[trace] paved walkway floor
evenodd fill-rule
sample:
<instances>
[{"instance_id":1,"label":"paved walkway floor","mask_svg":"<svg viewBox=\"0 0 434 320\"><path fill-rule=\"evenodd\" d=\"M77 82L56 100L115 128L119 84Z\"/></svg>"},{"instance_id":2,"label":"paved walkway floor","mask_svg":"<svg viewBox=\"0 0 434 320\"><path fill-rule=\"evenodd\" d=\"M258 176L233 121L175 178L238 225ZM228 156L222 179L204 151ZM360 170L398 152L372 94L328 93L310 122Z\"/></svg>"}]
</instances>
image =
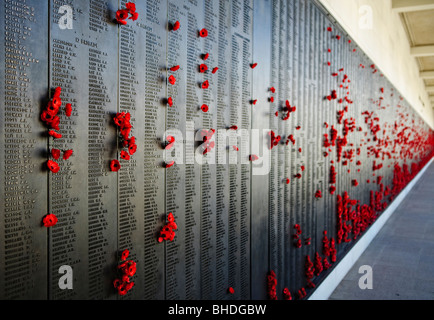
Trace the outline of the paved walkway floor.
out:
<instances>
[{"instance_id":1,"label":"paved walkway floor","mask_svg":"<svg viewBox=\"0 0 434 320\"><path fill-rule=\"evenodd\" d=\"M330 297L330 300L434 300L434 161L406 197L374 239ZM363 290L359 288L359 279L367 273L359 273L359 268L364 265L372 266L372 282L373 288Z\"/></svg>"}]
</instances>

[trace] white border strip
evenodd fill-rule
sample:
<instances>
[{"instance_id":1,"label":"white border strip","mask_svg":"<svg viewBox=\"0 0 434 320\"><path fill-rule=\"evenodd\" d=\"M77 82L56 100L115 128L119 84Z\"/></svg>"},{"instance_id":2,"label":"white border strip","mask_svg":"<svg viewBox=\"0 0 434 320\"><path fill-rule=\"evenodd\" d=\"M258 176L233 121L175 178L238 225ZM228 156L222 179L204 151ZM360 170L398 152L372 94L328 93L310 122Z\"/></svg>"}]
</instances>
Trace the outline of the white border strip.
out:
<instances>
[{"instance_id":1,"label":"white border strip","mask_svg":"<svg viewBox=\"0 0 434 320\"><path fill-rule=\"evenodd\" d=\"M308 300L328 300L331 295L346 275L351 269L390 217L391 217L395 210L408 194L417 182L422 176L428 168L434 161L433 157L428 163L408 185L401 192L382 214L380 216L377 220L357 242L353 247L335 267L332 271L322 282L311 295Z\"/></svg>"}]
</instances>

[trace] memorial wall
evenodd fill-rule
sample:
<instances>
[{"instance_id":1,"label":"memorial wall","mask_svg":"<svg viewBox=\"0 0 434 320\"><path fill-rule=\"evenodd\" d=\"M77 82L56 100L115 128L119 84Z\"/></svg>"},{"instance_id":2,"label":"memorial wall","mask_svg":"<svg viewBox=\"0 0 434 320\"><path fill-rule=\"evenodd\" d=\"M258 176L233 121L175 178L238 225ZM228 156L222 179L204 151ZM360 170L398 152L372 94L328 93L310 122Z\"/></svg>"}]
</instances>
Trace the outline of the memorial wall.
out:
<instances>
[{"instance_id":1,"label":"memorial wall","mask_svg":"<svg viewBox=\"0 0 434 320\"><path fill-rule=\"evenodd\" d=\"M193 300L306 299L390 203L434 155L434 133L360 49L314 0L137 0L132 2L113 0L4 0L0 7L1 50L0 123L0 210L0 299L122 299Z\"/></svg>"}]
</instances>

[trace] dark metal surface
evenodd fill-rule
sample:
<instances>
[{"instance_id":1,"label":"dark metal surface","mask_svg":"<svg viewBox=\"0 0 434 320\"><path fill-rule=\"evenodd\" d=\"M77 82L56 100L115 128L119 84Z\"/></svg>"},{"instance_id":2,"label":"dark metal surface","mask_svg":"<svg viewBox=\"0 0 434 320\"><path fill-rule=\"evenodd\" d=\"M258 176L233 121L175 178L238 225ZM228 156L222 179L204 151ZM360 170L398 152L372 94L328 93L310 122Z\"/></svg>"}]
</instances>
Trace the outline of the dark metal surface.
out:
<instances>
[{"instance_id":1,"label":"dark metal surface","mask_svg":"<svg viewBox=\"0 0 434 320\"><path fill-rule=\"evenodd\" d=\"M118 251L123 249L125 240L116 234L122 234L125 216L122 206L126 201L122 178L110 172L109 164L111 160L117 158L117 135L112 120L119 108L125 108L122 98L118 107L118 77L124 75L118 71L118 52L122 52L118 47L118 26L112 22L112 18L118 6L117 1L74 1L74 23L72 29L61 29L58 24L61 15L59 11L60 5L56 2L52 2L50 8L50 79L49 88L61 87L63 107L67 102L73 105L73 113L71 117L61 116L60 132L64 137L50 141L50 149L73 150L75 154L68 160L58 160L61 170L55 174L49 174L49 209L58 216L60 223L50 231L49 246L50 268L50 299L82 299L86 298L99 299L113 298L113 289L112 282L116 276L116 266ZM58 285L59 275L58 268L63 265L70 265L74 271L74 290L61 290ZM135 228L132 220L128 227Z\"/></svg>"},{"instance_id":2,"label":"dark metal surface","mask_svg":"<svg viewBox=\"0 0 434 320\"><path fill-rule=\"evenodd\" d=\"M0 230L0 299L42 299L47 296L47 231L41 227L42 217L48 213L47 204L47 171L45 166L47 141L44 128L39 119L40 110L38 106L47 102L48 46L47 36L48 32L47 18L48 4L31 0L24 3L6 0L0 6L0 28L2 32L2 44L0 52L1 68L0 107L0 158L1 166L0 181L1 185L0 200L1 215Z\"/></svg>"},{"instance_id":3,"label":"dark metal surface","mask_svg":"<svg viewBox=\"0 0 434 320\"><path fill-rule=\"evenodd\" d=\"M382 175L384 186L392 184L394 163L404 164L404 159L377 159L367 149L375 145L362 111L374 111L384 132L379 133L380 139L396 135L395 122L430 130L381 73L373 72L372 63L314 0L245 0L193 1L157 0L135 1L139 18L119 27L114 21L116 11L129 1L82 0L72 1L73 29L60 29L58 22L62 15L58 1L27 1L26 6L7 0L0 8L0 30L5 33L1 54L0 162L2 166L0 204L3 211L0 227L0 299L217 299L267 299L267 273L272 270L276 273L278 299L286 287L296 299L299 288L306 287L305 264L307 254L314 261L315 252L322 253L323 232L327 230L329 237L337 237L336 197L347 191L351 199L370 204L370 190L378 191L377 177ZM350 133L347 150L360 148L360 155L346 165L337 162L336 148L323 148L324 136L333 124L342 137L343 125L338 123L336 114L348 105L344 119L354 118L358 129ZM70 119L62 113L60 129L63 139L49 139L39 116L57 86L62 87L63 106L71 102L73 110ZM121 140L112 119L117 112L129 112L138 149L129 162L122 160L119 173L110 172L109 164L112 159L120 159ZM113 286L120 254L126 248L137 265L134 288L125 296L120 298ZM59 160L60 172L54 175L44 168L52 148L75 151L70 160ZM178 227L174 241L157 242L158 235L171 211ZM74 290L61 290L58 285L61 265L70 265L74 272ZM204 156L197 132L216 129L214 149ZM49 212L57 215L60 223L48 230L40 226L43 216ZM338 88L339 94L354 101L352 105L323 98ZM281 144L268 151L268 135L271 130L282 137ZM337 166L336 194L329 194L331 164ZM297 108L286 122L281 119L286 99ZM301 248L294 246L295 223L302 227ZM338 258L342 258L355 241L338 245ZM173 149L164 150L167 135L175 136ZM373 172L373 160L383 162L383 169ZM344 72L352 82L339 89ZM250 154L259 155L260 161L251 163L247 160ZM208 30L208 37L200 38L197 32L203 28ZM209 67L206 73L197 72L203 62ZM328 274L324 272L313 280L316 285ZM209 80L210 87L204 91L199 84ZM168 82L169 75L177 77L175 86ZM163 164L175 159L175 165L166 169ZM181 27L177 32L170 29L179 20ZM292 133L296 144L285 142ZM209 105L209 112L200 111L203 104ZM330 76L341 67L340 77ZM314 198L318 190L322 190L322 198ZM218 133L236 136L236 141ZM351 186L355 178L360 186ZM176 72L168 69L180 65ZM173 107L166 102L171 96ZM239 130L226 130L235 125Z\"/></svg>"}]
</instances>

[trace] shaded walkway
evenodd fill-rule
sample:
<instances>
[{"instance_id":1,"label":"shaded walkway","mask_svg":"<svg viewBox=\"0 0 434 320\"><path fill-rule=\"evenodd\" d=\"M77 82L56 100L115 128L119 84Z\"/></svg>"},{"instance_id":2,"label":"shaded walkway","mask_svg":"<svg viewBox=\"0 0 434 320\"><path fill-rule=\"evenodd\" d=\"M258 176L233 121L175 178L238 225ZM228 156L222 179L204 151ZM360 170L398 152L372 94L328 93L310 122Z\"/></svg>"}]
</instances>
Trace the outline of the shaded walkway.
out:
<instances>
[{"instance_id":1,"label":"shaded walkway","mask_svg":"<svg viewBox=\"0 0 434 320\"><path fill-rule=\"evenodd\" d=\"M330 297L333 300L357 300L361 299L372 300L434 300L434 161L396 210L366 250L357 261ZM367 289L363 290L359 288L359 279L364 275L359 273L359 268L364 265L372 266L373 282L373 290Z\"/></svg>"}]
</instances>

